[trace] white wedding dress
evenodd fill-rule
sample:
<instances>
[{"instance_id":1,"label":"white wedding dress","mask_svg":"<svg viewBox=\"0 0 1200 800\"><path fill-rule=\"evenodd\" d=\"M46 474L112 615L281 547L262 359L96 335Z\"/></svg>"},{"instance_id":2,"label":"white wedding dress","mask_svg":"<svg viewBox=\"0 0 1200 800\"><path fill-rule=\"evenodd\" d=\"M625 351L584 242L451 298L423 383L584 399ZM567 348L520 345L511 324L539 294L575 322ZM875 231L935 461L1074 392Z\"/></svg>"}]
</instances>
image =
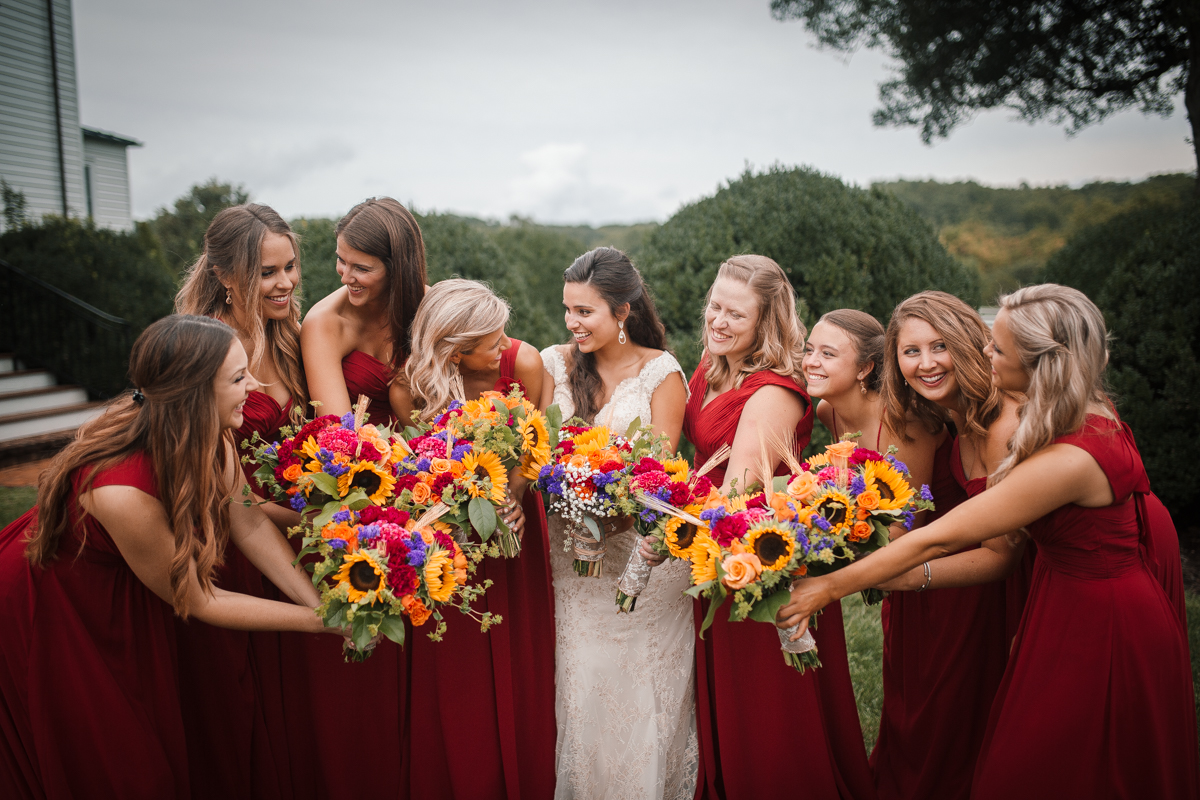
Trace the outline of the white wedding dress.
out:
<instances>
[{"instance_id":1,"label":"white wedding dress","mask_svg":"<svg viewBox=\"0 0 1200 800\"><path fill-rule=\"evenodd\" d=\"M674 560L654 569L633 613L618 614L615 601L618 580L639 537L633 530L608 537L602 578L577 576L572 567L573 554L564 550L564 523L559 516L549 518L550 557L555 595L557 756L556 800L607 800L661 798L691 800L698 772L698 746L695 727L693 600L682 592L690 586L687 562ZM648 362L638 375L618 384L609 403L596 414L595 422L623 433L635 418L650 424L652 392L673 372L683 373L675 358L666 352ZM566 420L574 414L564 359L556 346L542 351L543 363L555 382L554 397Z\"/></svg>"}]
</instances>

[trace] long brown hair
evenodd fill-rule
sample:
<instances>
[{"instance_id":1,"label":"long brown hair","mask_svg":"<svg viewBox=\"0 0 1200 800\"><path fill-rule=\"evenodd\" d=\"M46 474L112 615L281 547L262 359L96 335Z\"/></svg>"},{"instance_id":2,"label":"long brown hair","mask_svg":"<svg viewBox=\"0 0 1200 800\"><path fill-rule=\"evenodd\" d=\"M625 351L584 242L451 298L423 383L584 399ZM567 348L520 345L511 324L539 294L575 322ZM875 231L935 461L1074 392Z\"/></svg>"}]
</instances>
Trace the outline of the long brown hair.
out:
<instances>
[{"instance_id":1,"label":"long brown hair","mask_svg":"<svg viewBox=\"0 0 1200 800\"><path fill-rule=\"evenodd\" d=\"M241 332L249 344L248 360L251 372L255 373L264 356L269 353L295 408L304 409L307 404L307 389L300 352L300 284L298 279L291 301L288 315L284 320L264 319L261 309L260 277L262 244L268 232L284 236L289 240L293 249L297 271L300 267L297 237L288 224L270 207L258 204L244 204L225 209L216 215L206 230L202 255L188 270L185 281L175 300L175 313L213 317L234 324L226 302L227 290L221 279L236 285L241 303L240 316L247 328Z\"/></svg>"},{"instance_id":2,"label":"long brown hair","mask_svg":"<svg viewBox=\"0 0 1200 800\"><path fill-rule=\"evenodd\" d=\"M740 388L746 377L760 371L769 370L802 383L802 366L807 330L797 311L795 291L780 266L772 259L759 255L746 254L733 256L720 265L713 284L723 277L746 284L757 300L759 313L755 343L751 354L734 376L726 356L712 356L705 377L710 386L724 387L733 377L733 388ZM709 332L707 318L703 325L703 336L706 343ZM706 298L706 309L712 297L711 285Z\"/></svg>"},{"instance_id":3,"label":"long brown hair","mask_svg":"<svg viewBox=\"0 0 1200 800\"><path fill-rule=\"evenodd\" d=\"M392 198L369 198L356 206L337 224L336 232L350 247L380 259L384 264L389 284L387 315L392 345L391 367L394 374L399 373L411 349L410 329L424 294L427 280L426 255L421 231L415 218L405 207Z\"/></svg>"},{"instance_id":4,"label":"long brown hair","mask_svg":"<svg viewBox=\"0 0 1200 800\"><path fill-rule=\"evenodd\" d=\"M1005 394L992 384L990 361L983 351L990 339L990 331L976 310L960 299L946 292L930 290L911 296L896 306L887 327L885 344L884 393L888 427L895 432L904 432L911 414L933 435L941 431L949 417L949 411L918 394L906 381L899 367L897 351L900 331L905 321L915 318L927 322L943 340L952 359L966 429L959 434L980 438L986 436L988 428L1001 414Z\"/></svg>"},{"instance_id":5,"label":"long brown hair","mask_svg":"<svg viewBox=\"0 0 1200 800\"><path fill-rule=\"evenodd\" d=\"M210 588L214 569L222 563L230 526L229 489L220 481L227 468L228 434L222 434L214 397L214 381L236 337L232 327L205 316L171 315L152 324L139 336L131 352L129 377L145 398L138 403L130 392L113 399L102 414L81 427L74 441L57 455L38 483L38 524L27 543L26 556L37 566L56 559L62 541L74 525L83 549L85 532L77 495L88 492L96 475L138 452L146 453L156 473L158 494L174 537L175 552L168 570L174 608L182 618L188 615L187 593L188 573L193 560L201 587ZM86 466L91 470L77 492L73 489L72 473Z\"/></svg>"},{"instance_id":6,"label":"long brown hair","mask_svg":"<svg viewBox=\"0 0 1200 800\"><path fill-rule=\"evenodd\" d=\"M643 347L667 351L665 328L659 317L652 297L640 273L625 253L612 247L598 247L578 257L564 273L564 283L584 283L592 286L606 303L613 314L627 302L631 307L625 322L625 329L630 341ZM568 381L576 415L590 421L600 409L597 402L603 383L598 372L594 354L580 352L576 343L572 355Z\"/></svg>"}]
</instances>

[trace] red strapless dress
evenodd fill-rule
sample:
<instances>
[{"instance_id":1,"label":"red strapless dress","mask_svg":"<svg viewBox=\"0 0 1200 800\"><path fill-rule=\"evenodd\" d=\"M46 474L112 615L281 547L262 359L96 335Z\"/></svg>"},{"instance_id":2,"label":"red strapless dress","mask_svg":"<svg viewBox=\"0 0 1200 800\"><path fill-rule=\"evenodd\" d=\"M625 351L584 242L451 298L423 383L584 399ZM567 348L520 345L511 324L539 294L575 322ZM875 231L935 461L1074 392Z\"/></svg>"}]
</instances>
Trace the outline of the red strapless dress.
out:
<instances>
[{"instance_id":1,"label":"red strapless dress","mask_svg":"<svg viewBox=\"0 0 1200 800\"><path fill-rule=\"evenodd\" d=\"M966 800L992 702L1004 670L1007 654L1005 631L1005 584L998 582L981 586L892 593L884 601L882 610L884 635L883 664L884 700L877 743L870 759L880 800ZM936 452L931 487L936 507L928 521L936 519L967 499L967 493L956 481L952 465L957 456L956 441L949 436Z\"/></svg>"},{"instance_id":2,"label":"red strapless dress","mask_svg":"<svg viewBox=\"0 0 1200 800\"><path fill-rule=\"evenodd\" d=\"M546 516L539 493L530 490L523 499L526 519L521 556L513 559L487 559L480 564L475 580L493 580L485 596L485 609L503 617L503 622L482 635L468 618L452 619L442 642L432 642L418 629L411 643L408 751L406 759L406 787L411 797L527 799L552 798L555 790L555 764L554 601L551 587ZM513 383L521 384L515 375L516 356L522 343L514 339L503 355L495 390L508 394Z\"/></svg>"},{"instance_id":3,"label":"red strapless dress","mask_svg":"<svg viewBox=\"0 0 1200 800\"><path fill-rule=\"evenodd\" d=\"M1092 415L1080 431L1055 440L1089 452L1106 474L1117 501L1104 509L1066 505L1028 526L1039 548L1032 585L1006 671L993 706L974 779L973 800L997 798L1197 798L1200 789L1195 710L1187 636L1178 623L1175 608L1144 561L1134 494L1149 492L1149 483L1131 435L1114 421Z\"/></svg>"},{"instance_id":4,"label":"red strapless dress","mask_svg":"<svg viewBox=\"0 0 1200 800\"><path fill-rule=\"evenodd\" d=\"M392 368L370 355L361 351L355 350L342 359L342 366L345 383L352 407L361 395L366 395L371 401L368 408L367 423L379 425L392 425L397 421L390 407L389 390Z\"/></svg>"},{"instance_id":5,"label":"red strapless dress","mask_svg":"<svg viewBox=\"0 0 1200 800\"><path fill-rule=\"evenodd\" d=\"M0 532L0 729L0 797L64 799L86 797L157 798L189 797L189 763L177 683L177 662L173 610L135 576L106 530L91 516L78 512L86 538L81 552L79 532L65 536L57 559L45 568L32 567L24 556L25 537L36 523L36 507ZM148 458L140 453L97 475L92 486L129 485L157 498L156 476ZM73 478L77 490L86 471L80 469ZM213 765L207 760L192 766L199 771Z\"/></svg>"},{"instance_id":6,"label":"red strapless dress","mask_svg":"<svg viewBox=\"0 0 1200 800\"><path fill-rule=\"evenodd\" d=\"M801 675L784 663L775 627L755 622L730 623L722 611L696 647L696 714L701 758L696 797L729 800L775 797L874 798L875 790L868 765L849 671L840 603L826 607L814 632L823 666ZM798 394L808 407L795 432L797 450L806 446L811 436L814 409L803 386L767 370L747 377L741 389L728 391L705 406L707 358L693 374L683 431L696 448L695 463L701 464L724 443L732 443L743 408L755 390L767 385L780 385ZM724 467L709 473L715 485L724 481ZM696 603L696 625L698 631L705 610Z\"/></svg>"},{"instance_id":7,"label":"red strapless dress","mask_svg":"<svg viewBox=\"0 0 1200 800\"><path fill-rule=\"evenodd\" d=\"M287 738L280 750L287 753L291 797L318 800L359 800L363 797L408 797L401 789L401 757L407 683L407 653L390 641L381 641L374 652L364 663L345 663L339 640L327 634L286 633L279 634L279 664L263 667L278 671L262 678L279 686L283 700L280 712ZM392 420L387 388L391 370L377 359L355 350L343 360L344 379L353 403L361 393L372 397L367 421L381 425ZM356 762L373 766L350 775L345 758L328 754L352 748ZM293 547L300 548L299 538L292 538Z\"/></svg>"}]
</instances>

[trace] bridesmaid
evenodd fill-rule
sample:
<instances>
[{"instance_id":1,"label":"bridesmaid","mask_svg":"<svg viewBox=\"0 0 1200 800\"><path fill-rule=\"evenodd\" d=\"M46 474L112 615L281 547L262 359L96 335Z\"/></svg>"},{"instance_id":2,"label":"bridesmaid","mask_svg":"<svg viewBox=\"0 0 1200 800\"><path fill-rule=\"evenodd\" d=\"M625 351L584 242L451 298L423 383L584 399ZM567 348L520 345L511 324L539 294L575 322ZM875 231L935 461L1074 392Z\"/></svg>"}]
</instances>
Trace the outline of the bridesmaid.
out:
<instances>
[{"instance_id":1,"label":"bridesmaid","mask_svg":"<svg viewBox=\"0 0 1200 800\"><path fill-rule=\"evenodd\" d=\"M175 302L176 312L211 317L231 325L247 353L251 371L260 382L259 389L250 392L243 410L243 423L233 436L241 454L248 452L253 434L274 442L293 412L301 416L306 403L306 389L300 359L299 259L295 233L273 209L256 203L230 207L217 214L205 233L203 254L190 268ZM279 633L248 633L179 622L180 690L191 753L214 755L212 769L192 771L192 790L196 796L263 797L274 785L283 796L292 796L286 723L279 683ZM254 596L280 599L277 588L264 584L262 575L235 549L219 572L220 584ZM263 502L261 508L282 530L299 523L299 514L286 506ZM261 492L252 475L257 465L246 462L241 466L251 489Z\"/></svg>"},{"instance_id":2,"label":"bridesmaid","mask_svg":"<svg viewBox=\"0 0 1200 800\"><path fill-rule=\"evenodd\" d=\"M172 315L149 326L133 346L129 374L137 389L110 402L103 414L85 425L41 477L38 505L0 533L0 702L5 710L0 728L0 796L11 798L128 797L189 797L191 774L218 768L219 753L189 755L179 695L173 616L239 630L325 631L312 609L319 600L307 575L291 566L292 550L260 508L235 502L244 483L229 433L243 425L242 405L258 385L248 369L245 351L231 327L204 317ZM213 581L229 540L296 603L275 602L224 590ZM338 649L326 635L324 645Z\"/></svg>"},{"instance_id":3,"label":"bridesmaid","mask_svg":"<svg viewBox=\"0 0 1200 800\"><path fill-rule=\"evenodd\" d=\"M1187 638L1164 591L1142 558L1136 496L1150 492L1147 477L1130 434L1114 418L1103 389L1107 352L1103 315L1081 292L1049 283L1022 289L1002 298L988 350L997 387L1027 397L1008 455L992 475L990 489L865 560L827 576L799 581L778 617L781 628L804 621L816 610L842 596L899 575L929 559L1027 525L1039 548L1029 599L989 719L975 774L971 798L1131 797L1196 798L1200 790L1195 714Z\"/></svg>"},{"instance_id":4,"label":"bridesmaid","mask_svg":"<svg viewBox=\"0 0 1200 800\"><path fill-rule=\"evenodd\" d=\"M700 748L700 781L696 797L725 799L790 796L799 793L816 798L871 798L875 796L850 679L840 605L827 608L815 633L824 667L799 674L784 663L777 634L764 624L730 623L722 611L696 648L697 720ZM725 491L768 477L758 474L762 436L793 436L797 454L809 443L814 412L801 380L805 329L797 314L795 293L778 263L761 255L738 255L723 263L708 294L704 320L704 355L691 380L684 432L696 448L696 464L702 464L724 443L733 447L727 465L709 474ZM695 603L695 624L698 631L704 611L700 602Z\"/></svg>"},{"instance_id":5,"label":"bridesmaid","mask_svg":"<svg viewBox=\"0 0 1200 800\"><path fill-rule=\"evenodd\" d=\"M344 415L361 394L371 398L367 421L378 425L396 421L389 404L389 385L410 352L410 325L425 291L426 267L423 239L418 224L409 211L390 197L360 202L337 225L337 268L344 286L312 306L301 328L302 351L310 398L321 403L316 413ZM297 778L297 789L321 798L401 797L401 763L408 685L406 677L408 652L385 642L362 664L345 664L341 654L312 637L283 636L283 696L294 699L287 706L291 751L298 754L329 738L328 717L312 713L314 687L342 692L354 687L369 687L371 710L355 718L355 753L362 763L390 766L358 773L349 781L341 760L325 758L303 758L293 762L293 771L308 773L307 783Z\"/></svg>"},{"instance_id":6,"label":"bridesmaid","mask_svg":"<svg viewBox=\"0 0 1200 800\"><path fill-rule=\"evenodd\" d=\"M502 616L503 622L483 635L465 619L451 624L442 642L430 642L419 629L407 645L411 654L409 683L426 688L410 698L405 787L412 797L546 799L553 797L555 784L554 623L545 515L538 492L525 492L525 481L515 469L509 476L510 511L505 521L524 538L518 558L484 559L475 576L476 582L493 581L480 608ZM509 392L515 384L529 397L540 398L544 371L538 350L504 334L510 308L483 283L453 278L439 283L427 292L412 326L413 354L392 390L392 407L407 420L415 407L424 422L436 418L452 400L476 399L486 391ZM524 509L510 498L523 496Z\"/></svg>"},{"instance_id":7,"label":"bridesmaid","mask_svg":"<svg viewBox=\"0 0 1200 800\"><path fill-rule=\"evenodd\" d=\"M885 585L893 591L884 604L884 700L879 737L871 759L880 798L967 798L989 711L1007 658L1005 580L1021 560L1023 535L999 536L955 555L932 561ZM936 506L928 521L936 520L985 487L986 477L1007 454L1007 441L1017 426L1017 398L992 384L990 363L983 351L990 334L975 309L945 292L927 291L906 299L895 308L887 331L885 381L889 425L919 419L931 427L947 420L958 436L945 436L936 454L931 485ZM974 480L964 478L964 461Z\"/></svg>"},{"instance_id":8,"label":"bridesmaid","mask_svg":"<svg viewBox=\"0 0 1200 800\"><path fill-rule=\"evenodd\" d=\"M418 223L408 210L391 198L369 199L353 208L337 225L337 268L343 287L315 304L306 317L300 335L310 398L321 403L318 413L342 416L350 410L360 394L370 397L369 421L379 425L395 420L388 405L390 382L401 371L410 351L410 326L426 289L426 265L424 244Z\"/></svg>"}]
</instances>

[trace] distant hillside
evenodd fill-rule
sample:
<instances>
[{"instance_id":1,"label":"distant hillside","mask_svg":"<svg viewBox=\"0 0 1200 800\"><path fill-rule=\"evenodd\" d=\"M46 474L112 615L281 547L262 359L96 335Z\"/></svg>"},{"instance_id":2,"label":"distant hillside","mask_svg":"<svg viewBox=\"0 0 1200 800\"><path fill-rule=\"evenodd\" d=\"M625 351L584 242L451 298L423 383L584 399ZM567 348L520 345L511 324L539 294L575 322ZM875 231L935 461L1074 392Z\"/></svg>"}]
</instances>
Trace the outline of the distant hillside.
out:
<instances>
[{"instance_id":1,"label":"distant hillside","mask_svg":"<svg viewBox=\"0 0 1200 800\"><path fill-rule=\"evenodd\" d=\"M1076 233L1089 226L1102 223L1124 211L1155 205L1175 206L1193 191L1195 175L1179 173L1155 176L1139 183L1096 182L1074 190L1066 186L1048 187L991 188L974 182L900 181L878 183L873 186L890 192L913 207L939 230L940 239L950 253L981 271L985 302L991 302L997 294L1039 280L1046 261Z\"/></svg>"}]
</instances>

